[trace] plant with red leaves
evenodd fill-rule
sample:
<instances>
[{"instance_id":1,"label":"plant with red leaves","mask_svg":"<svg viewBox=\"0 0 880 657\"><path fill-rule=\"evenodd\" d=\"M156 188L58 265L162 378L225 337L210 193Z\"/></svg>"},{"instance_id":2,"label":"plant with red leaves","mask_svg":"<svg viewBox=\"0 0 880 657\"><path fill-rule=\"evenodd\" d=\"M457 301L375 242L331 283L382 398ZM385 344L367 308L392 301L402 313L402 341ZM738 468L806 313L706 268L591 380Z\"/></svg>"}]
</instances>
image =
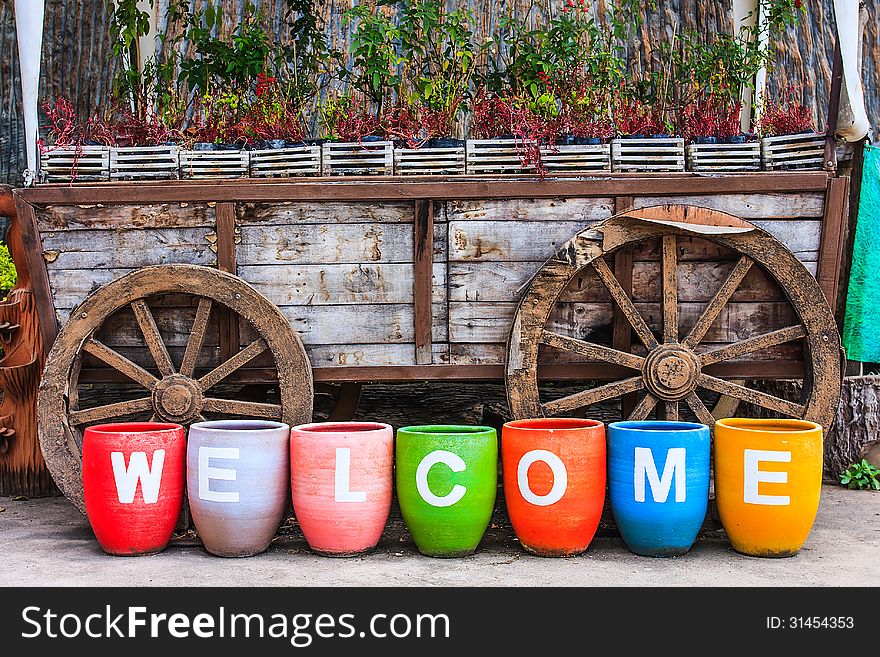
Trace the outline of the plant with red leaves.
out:
<instances>
[{"instance_id":1,"label":"plant with red leaves","mask_svg":"<svg viewBox=\"0 0 880 657\"><path fill-rule=\"evenodd\" d=\"M412 108L407 105L396 105L384 113L381 126L383 134L388 138L404 141L408 148L420 148L428 138L421 135L422 131L419 127L419 120Z\"/></svg>"},{"instance_id":2,"label":"plant with red leaves","mask_svg":"<svg viewBox=\"0 0 880 657\"><path fill-rule=\"evenodd\" d=\"M789 135L816 131L812 110L794 98L795 89L790 87L783 90L782 101L778 102L772 100L765 95L762 101L760 117L758 124L758 132L762 137Z\"/></svg>"},{"instance_id":3,"label":"plant with red leaves","mask_svg":"<svg viewBox=\"0 0 880 657\"><path fill-rule=\"evenodd\" d=\"M99 145L108 146L115 145L114 137L106 121L96 112L84 122L79 122L77 114L72 103L68 98L62 96L57 98L55 103L46 102L42 107L50 122L48 126L42 126L48 129L48 135L52 142L52 146L46 146L42 139L38 141L39 145L42 151L51 151L57 149L69 149L74 151L71 169L71 183L77 178L78 164L86 145Z\"/></svg>"},{"instance_id":4,"label":"plant with red leaves","mask_svg":"<svg viewBox=\"0 0 880 657\"><path fill-rule=\"evenodd\" d=\"M292 142L300 142L306 137L300 118L302 114L301 109L289 96L281 86L276 78L263 74L258 74L254 96L240 124L240 131L247 140L260 140L281 139Z\"/></svg>"},{"instance_id":5,"label":"plant with red leaves","mask_svg":"<svg viewBox=\"0 0 880 657\"><path fill-rule=\"evenodd\" d=\"M114 140L107 124L96 112L85 121L81 123L71 101L67 97L59 96L54 104L48 102L44 103L42 107L50 123L43 128L48 128L48 134L55 148L77 148L81 150L82 146L94 143L102 145L114 145Z\"/></svg>"},{"instance_id":6,"label":"plant with red leaves","mask_svg":"<svg viewBox=\"0 0 880 657\"><path fill-rule=\"evenodd\" d=\"M622 91L614 99L613 117L617 135L622 136L659 134L665 131L664 123L652 106Z\"/></svg>"},{"instance_id":7,"label":"plant with red leaves","mask_svg":"<svg viewBox=\"0 0 880 657\"><path fill-rule=\"evenodd\" d=\"M730 101L722 96L711 95L702 96L692 101L682 109L679 119L680 128L682 136L689 140L698 137L716 137L721 138L742 135L740 119L742 103Z\"/></svg>"},{"instance_id":8,"label":"plant with red leaves","mask_svg":"<svg viewBox=\"0 0 880 657\"><path fill-rule=\"evenodd\" d=\"M491 93L480 91L474 99L472 105L472 119L469 133L476 139L492 139L512 134L511 121L511 106L506 99Z\"/></svg>"},{"instance_id":9,"label":"plant with red leaves","mask_svg":"<svg viewBox=\"0 0 880 657\"><path fill-rule=\"evenodd\" d=\"M720 138L738 136L743 134L741 120L742 109L743 105L741 101L734 102L728 101L722 105L722 109L720 110L716 134Z\"/></svg>"}]
</instances>

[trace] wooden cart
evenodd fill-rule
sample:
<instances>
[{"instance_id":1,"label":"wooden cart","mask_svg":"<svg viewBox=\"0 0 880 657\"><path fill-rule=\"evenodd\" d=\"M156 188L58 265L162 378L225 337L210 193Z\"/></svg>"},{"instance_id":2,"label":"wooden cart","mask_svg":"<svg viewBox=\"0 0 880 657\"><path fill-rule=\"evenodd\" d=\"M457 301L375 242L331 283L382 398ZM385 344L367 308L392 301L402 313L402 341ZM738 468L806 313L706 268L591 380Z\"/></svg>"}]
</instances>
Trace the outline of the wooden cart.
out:
<instances>
[{"instance_id":1,"label":"wooden cart","mask_svg":"<svg viewBox=\"0 0 880 657\"><path fill-rule=\"evenodd\" d=\"M590 405L616 403L624 417L693 417L712 424L711 406L727 400L744 401L769 413L808 418L829 426L839 393L841 352L834 318L825 299L835 300L849 180L821 172L710 175L686 174L608 174L584 178L487 177L270 180L52 185L14 192L44 343L51 346L39 396L40 441L49 468L62 491L82 510L80 451L82 426L95 422L135 416L187 423L218 414L279 418L292 424L310 420L314 383L356 386L363 382L429 380L505 380L512 416L588 413ZM82 386L98 382L134 384L128 400L94 405L80 404ZM799 379L804 383L793 399L759 390L755 379ZM218 392L225 384L275 386L278 392L261 401ZM584 382L577 393L539 386L539 381ZM343 394L338 414L351 413L357 400Z\"/></svg>"}]
</instances>

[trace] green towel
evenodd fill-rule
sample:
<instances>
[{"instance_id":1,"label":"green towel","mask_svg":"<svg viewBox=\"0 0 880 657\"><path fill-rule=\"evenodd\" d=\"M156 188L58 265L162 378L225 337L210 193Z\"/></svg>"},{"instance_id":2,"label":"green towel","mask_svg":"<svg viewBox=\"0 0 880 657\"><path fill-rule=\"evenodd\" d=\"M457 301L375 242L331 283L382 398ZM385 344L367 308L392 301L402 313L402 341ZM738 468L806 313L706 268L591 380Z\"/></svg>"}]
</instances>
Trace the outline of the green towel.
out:
<instances>
[{"instance_id":1,"label":"green towel","mask_svg":"<svg viewBox=\"0 0 880 657\"><path fill-rule=\"evenodd\" d=\"M880 363L880 313L877 308L880 303L880 148L865 146L865 152L861 189L845 315L843 341L848 359L861 362Z\"/></svg>"}]
</instances>

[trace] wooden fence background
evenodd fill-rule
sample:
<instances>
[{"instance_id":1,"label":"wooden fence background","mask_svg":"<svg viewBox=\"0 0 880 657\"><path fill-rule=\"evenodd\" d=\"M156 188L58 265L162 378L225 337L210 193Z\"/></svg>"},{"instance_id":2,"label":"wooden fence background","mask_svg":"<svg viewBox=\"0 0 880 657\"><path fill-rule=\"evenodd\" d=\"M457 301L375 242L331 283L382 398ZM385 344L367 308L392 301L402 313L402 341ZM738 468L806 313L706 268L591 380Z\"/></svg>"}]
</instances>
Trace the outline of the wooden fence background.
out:
<instances>
[{"instance_id":1,"label":"wooden fence background","mask_svg":"<svg viewBox=\"0 0 880 657\"><path fill-rule=\"evenodd\" d=\"M43 100L62 95L69 96L82 116L108 101L117 64L110 53L108 15L105 0L46 0L41 95ZM776 61L769 78L770 91L786 84L803 87L803 101L812 106L819 125L824 127L834 41L832 0L810 0L800 23L778 44ZM26 164L13 6L13 0L0 0L0 139L0 182L17 183ZM650 12L631 48L630 65L636 69L652 55L652 45L675 30L696 29L709 37L718 30L732 30L732 0L657 0L657 9ZM880 118L880 89L877 84L880 51L880 0L865 0L869 17L863 38L864 60L863 72L869 115L872 125L877 125ZM268 29L282 41L281 17L284 0L221 0L227 21L221 28L221 33L231 29L249 1L265 13ZM492 31L508 5L523 15L534 0L468 0L477 18L477 36ZM344 48L349 35L338 16L352 4L352 0L331 0L319 3L321 19L335 46ZM534 3L538 12L559 11L566 0L544 0ZM191 7L201 7L206 0L189 0ZM594 0L598 12L604 11L604 0ZM161 8L168 0L158 0Z\"/></svg>"}]
</instances>

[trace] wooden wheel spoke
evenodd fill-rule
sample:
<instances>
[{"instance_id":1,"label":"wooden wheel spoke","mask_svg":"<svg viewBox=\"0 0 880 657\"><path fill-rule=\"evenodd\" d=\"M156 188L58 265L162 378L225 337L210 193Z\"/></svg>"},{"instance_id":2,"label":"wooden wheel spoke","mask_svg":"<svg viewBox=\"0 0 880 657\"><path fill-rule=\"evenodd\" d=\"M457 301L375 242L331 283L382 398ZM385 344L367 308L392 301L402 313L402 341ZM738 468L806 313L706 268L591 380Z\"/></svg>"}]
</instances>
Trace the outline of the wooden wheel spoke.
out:
<instances>
[{"instance_id":1,"label":"wooden wheel spoke","mask_svg":"<svg viewBox=\"0 0 880 657\"><path fill-rule=\"evenodd\" d=\"M656 405L658 401L657 398L649 393L637 404L627 418L629 420L644 420L650 413Z\"/></svg>"},{"instance_id":2,"label":"wooden wheel spoke","mask_svg":"<svg viewBox=\"0 0 880 657\"><path fill-rule=\"evenodd\" d=\"M697 395L695 391L686 397L686 402L695 414L700 422L709 426L714 426L714 418L711 413L702 401Z\"/></svg>"},{"instance_id":3,"label":"wooden wheel spoke","mask_svg":"<svg viewBox=\"0 0 880 657\"><path fill-rule=\"evenodd\" d=\"M114 403L87 409L72 411L69 414L70 423L74 425L80 425L136 413L141 412L150 411L153 409L151 398L143 398L134 400Z\"/></svg>"},{"instance_id":4,"label":"wooden wheel spoke","mask_svg":"<svg viewBox=\"0 0 880 657\"><path fill-rule=\"evenodd\" d=\"M170 376L176 372L167 349L159 331L152 313L144 299L138 299L130 304L146 343L160 372L164 376Z\"/></svg>"},{"instance_id":5,"label":"wooden wheel spoke","mask_svg":"<svg viewBox=\"0 0 880 657\"><path fill-rule=\"evenodd\" d=\"M545 414L552 415L573 410L591 405L599 402L643 389L644 385L642 378L638 376L625 379L580 392L557 399L542 405Z\"/></svg>"},{"instance_id":6,"label":"wooden wheel spoke","mask_svg":"<svg viewBox=\"0 0 880 657\"><path fill-rule=\"evenodd\" d=\"M806 337L806 329L800 325L796 325L777 330L722 347L708 351L699 355L702 365L705 366L758 351L767 348Z\"/></svg>"},{"instance_id":7,"label":"wooden wheel spoke","mask_svg":"<svg viewBox=\"0 0 880 657\"><path fill-rule=\"evenodd\" d=\"M635 307L633 303L603 258L599 257L592 261L592 265L605 286L628 321L644 345L650 350L658 345L656 338L651 332L644 319Z\"/></svg>"},{"instance_id":8,"label":"wooden wheel spoke","mask_svg":"<svg viewBox=\"0 0 880 657\"><path fill-rule=\"evenodd\" d=\"M693 349L703 338L733 294L753 265L753 261L748 256L742 256L738 261L728 276L718 289L689 333L682 343L686 347Z\"/></svg>"},{"instance_id":9,"label":"wooden wheel spoke","mask_svg":"<svg viewBox=\"0 0 880 657\"><path fill-rule=\"evenodd\" d=\"M204 412L209 412L274 419L278 419L282 417L282 407L277 404L273 404L234 400L211 398L205 398L202 408Z\"/></svg>"},{"instance_id":10,"label":"wooden wheel spoke","mask_svg":"<svg viewBox=\"0 0 880 657\"><path fill-rule=\"evenodd\" d=\"M239 368L243 366L261 354L268 349L268 344L261 338L252 342L244 349L240 351L234 356L198 380L203 390L207 390L227 377Z\"/></svg>"},{"instance_id":11,"label":"wooden wheel spoke","mask_svg":"<svg viewBox=\"0 0 880 657\"><path fill-rule=\"evenodd\" d=\"M199 354L203 345L212 307L212 300L205 298L200 298L191 332L185 350L180 369L180 373L188 377L192 377L196 367Z\"/></svg>"},{"instance_id":12,"label":"wooden wheel spoke","mask_svg":"<svg viewBox=\"0 0 880 657\"><path fill-rule=\"evenodd\" d=\"M664 401L664 412L666 420L674 421L678 421L679 417L679 407L677 401Z\"/></svg>"},{"instance_id":13,"label":"wooden wheel spoke","mask_svg":"<svg viewBox=\"0 0 880 657\"><path fill-rule=\"evenodd\" d=\"M159 379L138 365L109 347L90 337L83 345L83 350L110 366L132 380L140 384L147 389L151 389Z\"/></svg>"},{"instance_id":14,"label":"wooden wheel spoke","mask_svg":"<svg viewBox=\"0 0 880 657\"><path fill-rule=\"evenodd\" d=\"M766 393L755 390L705 374L700 374L697 384L704 388L726 395L793 417L802 417L805 410L803 405L788 401Z\"/></svg>"},{"instance_id":15,"label":"wooden wheel spoke","mask_svg":"<svg viewBox=\"0 0 880 657\"><path fill-rule=\"evenodd\" d=\"M541 343L553 347L574 352L595 360L608 362L632 369L641 370L645 358L601 345L561 335L551 331L543 330L541 336Z\"/></svg>"},{"instance_id":16,"label":"wooden wheel spoke","mask_svg":"<svg viewBox=\"0 0 880 657\"><path fill-rule=\"evenodd\" d=\"M665 343L673 343L678 341L678 306L677 283L677 241L675 235L664 235L662 239L662 304L663 326L663 339Z\"/></svg>"}]
</instances>

